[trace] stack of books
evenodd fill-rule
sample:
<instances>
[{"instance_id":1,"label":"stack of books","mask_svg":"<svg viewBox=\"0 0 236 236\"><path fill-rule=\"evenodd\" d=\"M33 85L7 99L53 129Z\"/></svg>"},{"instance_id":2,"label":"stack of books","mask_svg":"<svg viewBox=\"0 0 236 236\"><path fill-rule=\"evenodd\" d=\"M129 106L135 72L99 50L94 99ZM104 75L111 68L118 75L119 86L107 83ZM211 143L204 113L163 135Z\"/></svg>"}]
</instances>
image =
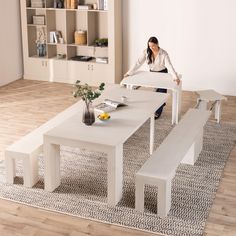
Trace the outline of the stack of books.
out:
<instances>
[{"instance_id":1,"label":"stack of books","mask_svg":"<svg viewBox=\"0 0 236 236\"><path fill-rule=\"evenodd\" d=\"M96 57L96 63L102 63L107 64L108 62L108 58L106 57Z\"/></svg>"}]
</instances>

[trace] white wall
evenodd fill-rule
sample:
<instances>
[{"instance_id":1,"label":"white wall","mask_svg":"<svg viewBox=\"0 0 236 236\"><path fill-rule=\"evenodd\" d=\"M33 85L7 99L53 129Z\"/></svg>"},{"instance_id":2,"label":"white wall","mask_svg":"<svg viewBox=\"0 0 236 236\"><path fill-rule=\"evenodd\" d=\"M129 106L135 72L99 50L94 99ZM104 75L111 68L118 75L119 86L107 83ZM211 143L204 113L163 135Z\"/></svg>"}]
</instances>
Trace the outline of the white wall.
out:
<instances>
[{"instance_id":1,"label":"white wall","mask_svg":"<svg viewBox=\"0 0 236 236\"><path fill-rule=\"evenodd\" d=\"M9 83L22 77L22 72L23 68L22 61L21 36L20 15L20 7L19 0L10 0L6 1L4 0L0 0L0 59L0 86Z\"/></svg>"},{"instance_id":2,"label":"white wall","mask_svg":"<svg viewBox=\"0 0 236 236\"><path fill-rule=\"evenodd\" d=\"M146 42L150 36L156 36L159 40L160 46L167 51L177 72L183 74L183 87L185 90L214 89L223 94L236 95L236 29L235 25L236 21L236 0L123 0L123 60L124 73L132 65L146 46Z\"/></svg>"}]
</instances>

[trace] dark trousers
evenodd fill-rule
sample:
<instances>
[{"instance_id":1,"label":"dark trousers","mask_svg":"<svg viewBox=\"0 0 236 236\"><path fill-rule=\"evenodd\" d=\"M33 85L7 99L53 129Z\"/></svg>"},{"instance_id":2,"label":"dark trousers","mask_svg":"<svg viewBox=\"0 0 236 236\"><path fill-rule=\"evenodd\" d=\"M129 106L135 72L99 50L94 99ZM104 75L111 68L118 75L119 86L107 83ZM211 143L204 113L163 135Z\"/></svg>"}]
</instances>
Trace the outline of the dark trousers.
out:
<instances>
[{"instance_id":1,"label":"dark trousers","mask_svg":"<svg viewBox=\"0 0 236 236\"><path fill-rule=\"evenodd\" d=\"M159 115L162 113L163 109L163 107L167 104L165 103L155 112L158 116ZM167 89L161 88L157 88L156 91L157 92L163 93L167 93ZM149 70L152 72L169 73L168 72L167 68L164 69L160 71L155 71Z\"/></svg>"}]
</instances>

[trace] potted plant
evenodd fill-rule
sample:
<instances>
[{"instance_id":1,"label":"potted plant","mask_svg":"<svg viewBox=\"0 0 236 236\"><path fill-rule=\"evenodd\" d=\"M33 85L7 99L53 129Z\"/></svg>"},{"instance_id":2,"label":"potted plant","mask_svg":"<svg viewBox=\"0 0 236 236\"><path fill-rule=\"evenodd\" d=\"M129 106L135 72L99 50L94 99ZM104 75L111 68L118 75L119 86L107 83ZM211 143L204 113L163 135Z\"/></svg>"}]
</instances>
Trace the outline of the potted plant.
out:
<instances>
[{"instance_id":1,"label":"potted plant","mask_svg":"<svg viewBox=\"0 0 236 236\"><path fill-rule=\"evenodd\" d=\"M108 38L99 38L101 39L96 39L94 42L95 46L106 47L108 46Z\"/></svg>"},{"instance_id":2,"label":"potted plant","mask_svg":"<svg viewBox=\"0 0 236 236\"><path fill-rule=\"evenodd\" d=\"M92 101L100 96L102 91L104 90L105 84L106 83L101 83L97 90L93 90L92 87L87 84L82 85L78 79L74 85L75 89L73 92L73 95L75 98L80 97L85 102L84 113L83 111L82 122L85 123L87 125L92 125L95 121L94 109L93 109L92 105Z\"/></svg>"}]
</instances>

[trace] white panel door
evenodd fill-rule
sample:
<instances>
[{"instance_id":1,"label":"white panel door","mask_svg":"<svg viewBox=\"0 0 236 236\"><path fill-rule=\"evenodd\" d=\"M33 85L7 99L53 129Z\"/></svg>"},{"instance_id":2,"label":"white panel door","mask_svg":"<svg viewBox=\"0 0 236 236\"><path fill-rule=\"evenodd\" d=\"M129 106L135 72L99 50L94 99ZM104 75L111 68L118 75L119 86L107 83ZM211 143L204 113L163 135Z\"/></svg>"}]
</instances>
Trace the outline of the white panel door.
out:
<instances>
[{"instance_id":1,"label":"white panel door","mask_svg":"<svg viewBox=\"0 0 236 236\"><path fill-rule=\"evenodd\" d=\"M24 78L27 79L38 80L49 81L50 75L50 70L49 63L47 59L32 58L28 58L25 60L24 69Z\"/></svg>"}]
</instances>

